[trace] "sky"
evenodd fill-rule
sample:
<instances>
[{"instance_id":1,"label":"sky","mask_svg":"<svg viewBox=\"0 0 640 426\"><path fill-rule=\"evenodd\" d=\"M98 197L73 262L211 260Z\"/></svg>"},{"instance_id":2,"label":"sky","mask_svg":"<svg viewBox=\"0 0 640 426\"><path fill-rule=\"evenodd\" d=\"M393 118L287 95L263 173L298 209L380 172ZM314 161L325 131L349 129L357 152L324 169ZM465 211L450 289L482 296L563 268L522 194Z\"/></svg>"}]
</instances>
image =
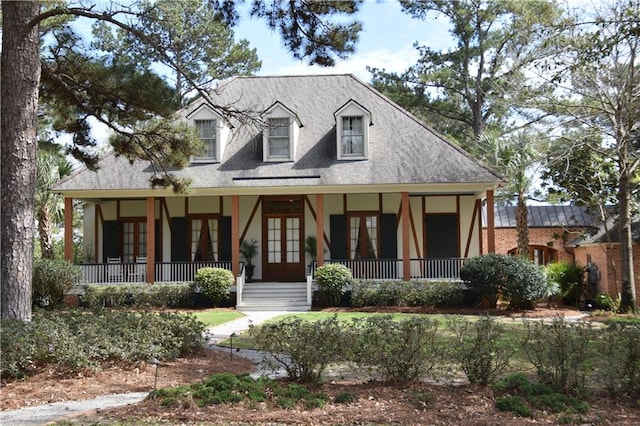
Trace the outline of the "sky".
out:
<instances>
[{"instance_id":1,"label":"sky","mask_svg":"<svg viewBox=\"0 0 640 426\"><path fill-rule=\"evenodd\" d=\"M309 66L305 62L297 60L284 48L279 33L270 31L265 21L244 17L234 31L237 39L244 38L248 40L251 47L257 49L257 54L262 63L262 69L256 75L344 74L351 73L366 82L371 81L371 74L365 70L367 66L384 69L394 72L402 72L418 61L418 52L413 46L415 42L437 48L446 48L452 45L452 40L448 30L449 23L441 18L437 20L433 17L424 21L413 19L402 11L397 0L365 0L355 18L362 22L363 30L360 34L355 53L351 54L347 60L338 60L334 67Z\"/></svg>"}]
</instances>

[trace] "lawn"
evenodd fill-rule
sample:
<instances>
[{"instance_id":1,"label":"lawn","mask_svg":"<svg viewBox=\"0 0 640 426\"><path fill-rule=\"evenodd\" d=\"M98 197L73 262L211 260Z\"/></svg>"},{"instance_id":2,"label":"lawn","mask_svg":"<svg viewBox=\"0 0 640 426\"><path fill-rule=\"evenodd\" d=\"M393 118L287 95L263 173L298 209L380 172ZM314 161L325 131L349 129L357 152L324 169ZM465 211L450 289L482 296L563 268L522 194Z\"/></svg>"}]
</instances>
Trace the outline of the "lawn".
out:
<instances>
[{"instance_id":1,"label":"lawn","mask_svg":"<svg viewBox=\"0 0 640 426\"><path fill-rule=\"evenodd\" d=\"M209 310L193 312L194 316L208 327L216 326L245 316L241 312L233 310L207 309Z\"/></svg>"}]
</instances>

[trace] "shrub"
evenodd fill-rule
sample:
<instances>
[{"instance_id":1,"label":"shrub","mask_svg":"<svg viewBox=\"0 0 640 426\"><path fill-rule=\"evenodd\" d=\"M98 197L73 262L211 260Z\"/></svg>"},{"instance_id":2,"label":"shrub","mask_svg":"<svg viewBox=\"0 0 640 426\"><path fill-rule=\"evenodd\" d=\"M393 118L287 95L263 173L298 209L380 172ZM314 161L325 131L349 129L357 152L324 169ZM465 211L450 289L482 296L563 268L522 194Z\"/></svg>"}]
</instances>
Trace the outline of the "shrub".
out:
<instances>
[{"instance_id":1,"label":"shrub","mask_svg":"<svg viewBox=\"0 0 640 426\"><path fill-rule=\"evenodd\" d=\"M565 321L563 317L558 317L548 324L540 321L525 322L525 335L522 342L522 347L529 360L534 366L540 380L562 391L577 390L584 389L587 374L590 368L591 356L589 349L595 336L590 323L572 323Z\"/></svg>"},{"instance_id":2,"label":"shrub","mask_svg":"<svg viewBox=\"0 0 640 426\"><path fill-rule=\"evenodd\" d=\"M548 280L555 283L559 286L559 295L564 303L568 305L577 305L583 292L584 274L584 268L574 263L562 262L556 262L546 266L546 271Z\"/></svg>"},{"instance_id":3,"label":"shrub","mask_svg":"<svg viewBox=\"0 0 640 426\"><path fill-rule=\"evenodd\" d=\"M524 258L517 256L509 256L493 254L483 256L470 259L462 267L460 273L462 279L467 282L480 299L486 300L491 308L496 308L498 296L503 295L510 303L510 308L531 308L535 300L548 295L548 289L546 279L542 270Z\"/></svg>"},{"instance_id":4,"label":"shrub","mask_svg":"<svg viewBox=\"0 0 640 426\"><path fill-rule=\"evenodd\" d=\"M447 281L434 282L430 281L420 281L414 280L407 282L394 280L381 282L375 281L358 280L352 284L352 304L357 307L370 306L451 306L460 305L464 299L464 291L459 282Z\"/></svg>"},{"instance_id":5,"label":"shrub","mask_svg":"<svg viewBox=\"0 0 640 426\"><path fill-rule=\"evenodd\" d=\"M619 308L620 302L621 301L613 299L609 294L600 293L595 296L594 300L595 308L597 309L616 312Z\"/></svg>"},{"instance_id":6,"label":"shrub","mask_svg":"<svg viewBox=\"0 0 640 426\"><path fill-rule=\"evenodd\" d=\"M192 352L203 345L204 324L200 323L194 316L169 313L158 314L115 311L102 311L98 313L72 312L36 313L31 322L3 320L1 324L0 335L2 342L2 356L0 360L0 374L4 377L24 377L48 365L64 370L76 371L90 367L98 367L105 362L121 361L130 363L147 360L152 357L164 360L170 360Z\"/></svg>"},{"instance_id":7,"label":"shrub","mask_svg":"<svg viewBox=\"0 0 640 426\"><path fill-rule=\"evenodd\" d=\"M438 325L436 321L423 317L414 317L396 322L391 315L383 315L354 320L350 330L352 337L350 341L355 342L355 347L353 351L353 361L361 365L376 368L383 374L386 380L410 381L421 377L435 366L438 360L438 341L437 337Z\"/></svg>"},{"instance_id":8,"label":"shrub","mask_svg":"<svg viewBox=\"0 0 640 426\"><path fill-rule=\"evenodd\" d=\"M82 305L91 309L96 309L106 307L122 307L126 306L139 307L164 307L179 308L192 307L194 304L194 294L192 286L187 283L155 284L151 285L138 283L122 285L92 284L88 285L82 297Z\"/></svg>"},{"instance_id":9,"label":"shrub","mask_svg":"<svg viewBox=\"0 0 640 426\"><path fill-rule=\"evenodd\" d=\"M492 384L503 371L508 367L511 358L517 350L512 345L500 339L504 333L504 326L493 318L486 316L474 322L460 317L451 319L447 325L455 338L451 348L452 357L462 369L471 383L478 384L485 386Z\"/></svg>"},{"instance_id":10,"label":"shrub","mask_svg":"<svg viewBox=\"0 0 640 426\"><path fill-rule=\"evenodd\" d=\"M324 370L330 363L346 359L345 353L347 346L343 330L336 315L327 319L320 321L309 321L294 317L290 317L275 323L268 323L250 328L250 335L254 338L255 348L266 352L270 355L265 361L266 365L275 371L280 368L284 369L289 378L306 382L318 383Z\"/></svg>"},{"instance_id":11,"label":"shrub","mask_svg":"<svg viewBox=\"0 0 640 426\"><path fill-rule=\"evenodd\" d=\"M32 282L33 290L32 301L34 306L52 308L64 304L64 294L75 285L79 283L82 277L82 272L80 268L66 261L61 260L37 259L34 262L33 277Z\"/></svg>"},{"instance_id":12,"label":"shrub","mask_svg":"<svg viewBox=\"0 0 640 426\"><path fill-rule=\"evenodd\" d=\"M599 352L603 355L597 359L600 361L599 368L599 374L608 390L614 394L635 397L640 396L640 323L610 322L602 335L602 339L599 343Z\"/></svg>"},{"instance_id":13,"label":"shrub","mask_svg":"<svg viewBox=\"0 0 640 426\"><path fill-rule=\"evenodd\" d=\"M221 268L217 268L205 267L207 268L202 268L197 271L194 280L194 287L200 289L205 297L207 297L214 305L218 305L221 302L229 297L231 288L235 281L233 274L231 271Z\"/></svg>"},{"instance_id":14,"label":"shrub","mask_svg":"<svg viewBox=\"0 0 640 426\"><path fill-rule=\"evenodd\" d=\"M340 300L341 295L346 291L346 289L353 280L351 272L346 266L339 264L325 264L316 269L315 276L319 289L324 292L329 296L331 304L336 305Z\"/></svg>"},{"instance_id":15,"label":"shrub","mask_svg":"<svg viewBox=\"0 0 640 426\"><path fill-rule=\"evenodd\" d=\"M507 274L505 287L502 294L509 302L509 308L514 309L533 309L535 301L549 295L546 276L543 268L532 263L528 260L519 256L510 256L507 269Z\"/></svg>"}]
</instances>

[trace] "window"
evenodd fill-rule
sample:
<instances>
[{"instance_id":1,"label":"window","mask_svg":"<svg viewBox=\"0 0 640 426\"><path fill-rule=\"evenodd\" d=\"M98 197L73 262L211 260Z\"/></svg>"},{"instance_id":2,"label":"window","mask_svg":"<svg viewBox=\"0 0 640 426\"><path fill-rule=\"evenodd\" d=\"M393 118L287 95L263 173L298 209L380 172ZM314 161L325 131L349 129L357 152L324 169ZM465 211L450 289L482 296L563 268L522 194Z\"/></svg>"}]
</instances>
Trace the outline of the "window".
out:
<instances>
[{"instance_id":1,"label":"window","mask_svg":"<svg viewBox=\"0 0 640 426\"><path fill-rule=\"evenodd\" d=\"M547 246L535 245L529 245L529 258L534 264L542 266L557 261L558 257L557 250ZM514 248L508 251L508 255L516 255L517 252L517 248Z\"/></svg>"},{"instance_id":2,"label":"window","mask_svg":"<svg viewBox=\"0 0 640 426\"><path fill-rule=\"evenodd\" d=\"M196 157L197 160L216 160L217 158L216 152L217 146L217 120L213 119L208 119L204 120L193 120L198 131L199 137L204 147L203 155Z\"/></svg>"},{"instance_id":3,"label":"window","mask_svg":"<svg viewBox=\"0 0 640 426\"><path fill-rule=\"evenodd\" d=\"M342 116L342 133L341 137L342 149L342 156L356 156L360 157L364 155L364 133L363 116Z\"/></svg>"},{"instance_id":4,"label":"window","mask_svg":"<svg viewBox=\"0 0 640 426\"><path fill-rule=\"evenodd\" d=\"M290 159L290 118L268 118L268 159Z\"/></svg>"},{"instance_id":5,"label":"window","mask_svg":"<svg viewBox=\"0 0 640 426\"><path fill-rule=\"evenodd\" d=\"M122 222L122 261L125 263L134 263L138 257L147 255L147 227L146 218L142 218L138 219L128 219Z\"/></svg>"},{"instance_id":6,"label":"window","mask_svg":"<svg viewBox=\"0 0 640 426\"><path fill-rule=\"evenodd\" d=\"M190 257L191 261L215 261L219 258L218 249L219 234L218 229L218 219L203 217L201 218L192 218L190 222L191 229L190 248Z\"/></svg>"},{"instance_id":7,"label":"window","mask_svg":"<svg viewBox=\"0 0 640 426\"><path fill-rule=\"evenodd\" d=\"M349 259L378 259L378 218L377 214L351 214L349 218Z\"/></svg>"},{"instance_id":8,"label":"window","mask_svg":"<svg viewBox=\"0 0 640 426\"><path fill-rule=\"evenodd\" d=\"M370 129L373 124L372 116L370 111L356 101L351 99L338 109L334 113L336 128L336 154L338 160L366 160L369 155L369 150L372 140Z\"/></svg>"}]
</instances>

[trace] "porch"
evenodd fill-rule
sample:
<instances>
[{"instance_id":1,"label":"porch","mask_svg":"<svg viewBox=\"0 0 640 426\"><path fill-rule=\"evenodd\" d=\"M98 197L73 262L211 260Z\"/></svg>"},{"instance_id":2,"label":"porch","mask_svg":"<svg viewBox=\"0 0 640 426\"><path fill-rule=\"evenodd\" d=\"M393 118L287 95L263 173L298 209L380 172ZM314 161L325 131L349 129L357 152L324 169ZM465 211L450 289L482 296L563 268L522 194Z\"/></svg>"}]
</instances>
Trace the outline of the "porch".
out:
<instances>
[{"instance_id":1,"label":"porch","mask_svg":"<svg viewBox=\"0 0 640 426\"><path fill-rule=\"evenodd\" d=\"M306 282L246 282L244 265L240 263L240 272L236 278L236 285L232 290L236 295L236 308L241 311L254 310L270 311L275 310L288 310L307 311L311 309L314 291L317 287L314 278L317 262L313 262L309 267ZM83 271L82 284L121 284L146 282L145 272L147 265L135 263L107 263L103 264L84 264L78 265ZM403 280L403 259L373 260L369 259L351 260L337 260L326 260L325 264L335 263L345 265L352 273L354 279L371 280ZM436 280L460 280L460 269L466 260L465 258L452 258L448 259L409 259L411 279ZM155 283L188 283L193 282L196 272L203 267L215 267L231 270L231 262L161 262L153 264Z\"/></svg>"},{"instance_id":2,"label":"porch","mask_svg":"<svg viewBox=\"0 0 640 426\"><path fill-rule=\"evenodd\" d=\"M138 263L95 263L78 265L83 271L81 284L110 283L131 283L146 282L146 265ZM325 264L335 263L345 265L352 273L354 279L391 280L403 280L403 259L365 259L353 260L329 259L324 261ZM460 280L460 270L467 258L450 258L444 259L437 258L433 259L409 259L410 279L443 280ZM156 283L192 282L197 271L205 267L214 267L232 270L232 261L196 261L194 262L156 262L153 266L154 274ZM309 274L313 276L318 265L314 261L310 266ZM241 271L237 279L244 279L244 275Z\"/></svg>"}]
</instances>

